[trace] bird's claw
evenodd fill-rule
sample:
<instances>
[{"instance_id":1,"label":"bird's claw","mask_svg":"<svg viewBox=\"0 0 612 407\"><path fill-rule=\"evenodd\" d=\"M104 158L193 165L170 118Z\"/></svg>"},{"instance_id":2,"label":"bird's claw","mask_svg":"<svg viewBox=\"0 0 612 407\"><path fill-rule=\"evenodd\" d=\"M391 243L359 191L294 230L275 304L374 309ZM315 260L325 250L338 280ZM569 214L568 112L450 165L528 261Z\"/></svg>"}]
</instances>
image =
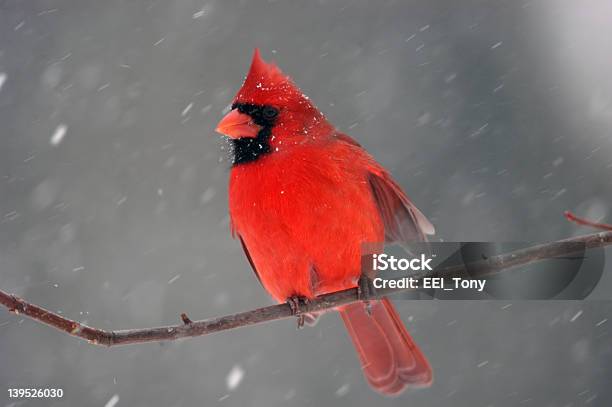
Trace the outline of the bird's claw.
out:
<instances>
[{"instance_id":1,"label":"bird's claw","mask_svg":"<svg viewBox=\"0 0 612 407\"><path fill-rule=\"evenodd\" d=\"M359 277L357 289L358 289L357 294L359 300L365 301L376 298L377 294L376 289L374 286L373 281L368 277L363 274Z\"/></svg>"},{"instance_id":2,"label":"bird's claw","mask_svg":"<svg viewBox=\"0 0 612 407\"><path fill-rule=\"evenodd\" d=\"M297 328L303 328L305 321L305 314L301 308L302 305L307 306L309 305L310 301L309 299L305 297L296 296L292 296L287 299L287 303L291 310L292 315L297 317Z\"/></svg>"},{"instance_id":3,"label":"bird's claw","mask_svg":"<svg viewBox=\"0 0 612 407\"><path fill-rule=\"evenodd\" d=\"M371 299L376 297L376 290L371 279L364 274L362 274L359 279L357 289L357 295L358 299L363 301L365 305L368 315L371 315L371 306L370 299Z\"/></svg>"},{"instance_id":4,"label":"bird's claw","mask_svg":"<svg viewBox=\"0 0 612 407\"><path fill-rule=\"evenodd\" d=\"M192 324L193 322L187 315L186 313L181 313L180 315L182 322L186 325Z\"/></svg>"}]
</instances>

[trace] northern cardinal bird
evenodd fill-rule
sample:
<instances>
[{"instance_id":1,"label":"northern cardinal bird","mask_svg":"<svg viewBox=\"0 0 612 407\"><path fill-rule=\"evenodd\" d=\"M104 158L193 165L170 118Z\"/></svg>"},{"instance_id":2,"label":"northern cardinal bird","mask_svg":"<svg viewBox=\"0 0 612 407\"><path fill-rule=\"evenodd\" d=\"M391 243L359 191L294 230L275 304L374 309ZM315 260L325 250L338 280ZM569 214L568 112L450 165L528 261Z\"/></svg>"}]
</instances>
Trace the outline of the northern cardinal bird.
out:
<instances>
[{"instance_id":1,"label":"northern cardinal bird","mask_svg":"<svg viewBox=\"0 0 612 407\"><path fill-rule=\"evenodd\" d=\"M318 295L356 287L361 274L361 243L391 241L425 241L425 234L434 234L434 227L413 204L385 169L379 164L353 139L335 129L315 106L276 65L264 61L256 48L248 75L233 102L231 111L220 121L216 130L229 138L232 145L233 162L229 187L229 205L232 232L241 242L246 255L259 280L276 301L295 303L296 299L311 299ZM363 301L338 308L359 356L366 379L375 390L386 395L397 395L409 386L426 386L432 382L432 371L427 361L408 333L391 302L386 298L370 302L369 312Z\"/></svg>"}]
</instances>

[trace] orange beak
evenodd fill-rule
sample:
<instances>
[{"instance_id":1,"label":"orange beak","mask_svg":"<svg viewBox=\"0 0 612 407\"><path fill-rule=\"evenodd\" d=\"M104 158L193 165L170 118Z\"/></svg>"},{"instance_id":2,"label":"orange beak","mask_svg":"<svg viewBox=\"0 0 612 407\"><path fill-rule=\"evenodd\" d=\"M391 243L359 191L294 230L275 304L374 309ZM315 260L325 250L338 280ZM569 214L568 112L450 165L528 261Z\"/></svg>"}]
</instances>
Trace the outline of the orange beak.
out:
<instances>
[{"instance_id":1,"label":"orange beak","mask_svg":"<svg viewBox=\"0 0 612 407\"><path fill-rule=\"evenodd\" d=\"M255 138L261 129L261 126L255 124L249 115L241 113L236 109L234 109L227 114L217 125L216 131L231 138L237 138L248 137Z\"/></svg>"}]
</instances>

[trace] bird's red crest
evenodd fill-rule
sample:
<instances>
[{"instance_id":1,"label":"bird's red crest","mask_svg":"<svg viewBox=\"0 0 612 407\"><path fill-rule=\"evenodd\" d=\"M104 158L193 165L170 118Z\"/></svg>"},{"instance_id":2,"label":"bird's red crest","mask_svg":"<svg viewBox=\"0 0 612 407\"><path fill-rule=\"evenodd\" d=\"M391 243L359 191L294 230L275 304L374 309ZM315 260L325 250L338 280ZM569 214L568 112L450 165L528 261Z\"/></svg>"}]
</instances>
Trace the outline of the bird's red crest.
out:
<instances>
[{"instance_id":1,"label":"bird's red crest","mask_svg":"<svg viewBox=\"0 0 612 407\"><path fill-rule=\"evenodd\" d=\"M247 103L263 105L285 105L301 101L307 99L289 77L284 74L274 63L264 61L261 56L259 50L255 49L252 60L251 66L244 82L241 88L235 97L234 102L239 103Z\"/></svg>"}]
</instances>

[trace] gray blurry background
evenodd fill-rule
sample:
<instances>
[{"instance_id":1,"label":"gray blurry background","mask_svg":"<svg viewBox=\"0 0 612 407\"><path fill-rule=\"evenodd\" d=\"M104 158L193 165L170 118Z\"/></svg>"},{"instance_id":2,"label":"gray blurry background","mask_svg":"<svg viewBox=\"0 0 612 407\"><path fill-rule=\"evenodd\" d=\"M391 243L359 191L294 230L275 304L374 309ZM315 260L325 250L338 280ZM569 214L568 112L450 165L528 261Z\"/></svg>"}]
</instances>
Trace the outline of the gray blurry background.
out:
<instances>
[{"instance_id":1,"label":"gray blurry background","mask_svg":"<svg viewBox=\"0 0 612 407\"><path fill-rule=\"evenodd\" d=\"M181 311L196 319L226 314L272 303L251 272L238 243L229 237L226 190L229 165L225 145L212 130L244 78L254 46L279 63L339 128L355 137L394 174L445 240L550 240L587 232L563 220L565 208L594 219L612 220L612 4L608 0L576 1L475 0L349 1L80 1L0 0L0 287L68 316L101 328L118 329L178 323ZM400 313L436 370L432 388L406 393L397 399L383 399L367 388L348 338L337 315L328 315L314 328L297 331L293 321L282 321L186 341L103 349L0 310L0 405L92 405L143 406L325 406L583 406L608 406L612 401L612 304L608 302L397 302ZM66 395L60 400L17 402L8 398L8 387L61 387Z\"/></svg>"}]
</instances>

